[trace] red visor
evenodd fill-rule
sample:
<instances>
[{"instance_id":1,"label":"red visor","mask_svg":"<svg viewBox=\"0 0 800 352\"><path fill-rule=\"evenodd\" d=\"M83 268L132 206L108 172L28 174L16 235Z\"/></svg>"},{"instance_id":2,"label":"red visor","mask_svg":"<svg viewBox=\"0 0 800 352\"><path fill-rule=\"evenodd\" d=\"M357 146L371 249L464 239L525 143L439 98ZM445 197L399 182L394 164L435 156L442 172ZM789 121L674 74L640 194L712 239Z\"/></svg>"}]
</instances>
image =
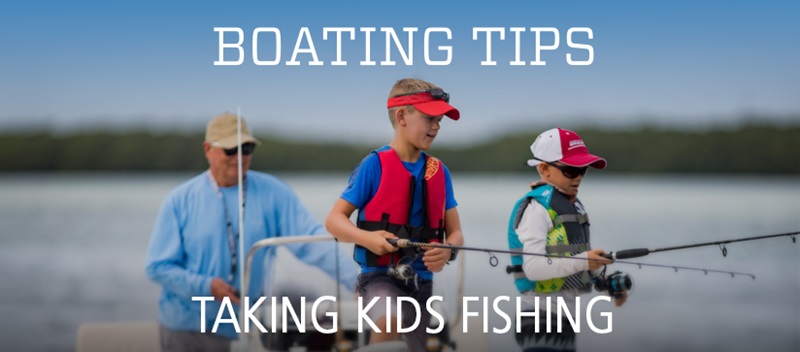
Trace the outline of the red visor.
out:
<instances>
[{"instance_id":1,"label":"red visor","mask_svg":"<svg viewBox=\"0 0 800 352\"><path fill-rule=\"evenodd\" d=\"M390 98L387 100L387 108L410 105L426 115L433 116L445 115L454 120L457 120L461 117L459 111L444 100L435 98L428 92L419 92L421 93L410 95L406 95Z\"/></svg>"}]
</instances>

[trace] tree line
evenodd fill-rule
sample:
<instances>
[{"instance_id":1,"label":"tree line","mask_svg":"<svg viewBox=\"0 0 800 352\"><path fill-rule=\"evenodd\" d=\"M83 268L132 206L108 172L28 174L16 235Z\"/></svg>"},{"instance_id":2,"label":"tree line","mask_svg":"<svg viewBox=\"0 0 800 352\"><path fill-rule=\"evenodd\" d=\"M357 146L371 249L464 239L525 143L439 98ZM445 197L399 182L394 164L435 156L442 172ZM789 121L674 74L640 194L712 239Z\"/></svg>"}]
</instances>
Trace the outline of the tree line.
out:
<instances>
[{"instance_id":1,"label":"tree line","mask_svg":"<svg viewBox=\"0 0 800 352\"><path fill-rule=\"evenodd\" d=\"M720 128L697 131L643 127L627 130L616 130L593 128L576 128L593 153L603 156L609 161L609 172L628 173L699 173L770 174L800 174L800 126L746 124L735 128ZM203 170L208 166L200 147L204 133L161 133L141 131L111 132L107 130L62 135L48 132L30 132L0 133L0 172L81 171L176 171ZM341 143L288 140L269 136L256 136L263 142L253 155L252 169L268 171L350 171L375 145L356 145ZM489 172L511 172L528 170L524 163L530 156L529 147L540 129L536 132L507 135L480 144L465 146L435 146L429 153L441 159L454 171Z\"/></svg>"}]
</instances>

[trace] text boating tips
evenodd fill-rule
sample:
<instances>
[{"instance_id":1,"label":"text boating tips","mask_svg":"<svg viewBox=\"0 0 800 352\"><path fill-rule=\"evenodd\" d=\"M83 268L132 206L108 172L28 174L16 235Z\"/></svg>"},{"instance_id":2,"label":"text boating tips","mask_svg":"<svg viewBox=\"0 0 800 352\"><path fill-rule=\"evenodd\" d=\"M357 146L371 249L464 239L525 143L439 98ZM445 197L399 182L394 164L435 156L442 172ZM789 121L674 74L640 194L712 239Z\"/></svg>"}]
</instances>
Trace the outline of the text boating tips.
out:
<instances>
[{"instance_id":1,"label":"text boating tips","mask_svg":"<svg viewBox=\"0 0 800 352\"><path fill-rule=\"evenodd\" d=\"M218 54L213 66L239 66L248 61L257 66L277 66L283 64L287 66L346 66L350 65L367 66L394 66L398 64L410 66L420 62L419 50L415 53L415 43L422 41L422 61L429 66L446 66L451 64L457 52L464 56L469 55L466 59L484 66L525 66L546 66L548 60L564 61L571 66L588 66L594 62L594 48L589 42L595 36L590 27L570 27L565 32L554 27L473 27L471 33L454 32L449 27L405 27L398 29L391 27L323 27L319 30L302 27L297 31L289 34L276 27L257 27L247 34L241 27L214 27L213 31L217 33ZM284 41L294 44L289 61L283 56ZM456 48L453 39L457 34L464 49ZM513 56L513 60L498 61L498 57L509 58ZM555 51L565 46L564 52ZM346 59L358 59L353 62Z\"/></svg>"}]
</instances>

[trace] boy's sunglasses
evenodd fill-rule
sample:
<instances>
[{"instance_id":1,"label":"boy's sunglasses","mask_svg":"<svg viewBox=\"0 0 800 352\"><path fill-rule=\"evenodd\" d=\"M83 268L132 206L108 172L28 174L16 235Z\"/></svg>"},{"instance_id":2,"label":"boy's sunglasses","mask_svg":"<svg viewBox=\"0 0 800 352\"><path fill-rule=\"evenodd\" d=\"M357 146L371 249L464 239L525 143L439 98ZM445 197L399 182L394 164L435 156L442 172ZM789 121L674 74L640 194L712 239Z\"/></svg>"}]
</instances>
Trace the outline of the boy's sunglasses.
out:
<instances>
[{"instance_id":1,"label":"boy's sunglasses","mask_svg":"<svg viewBox=\"0 0 800 352\"><path fill-rule=\"evenodd\" d=\"M588 166L586 167L577 167L565 165L558 165L553 162L548 162L535 157L532 159L538 160L556 168L561 171L566 178L573 179L577 178L578 176L582 176L586 174L588 170Z\"/></svg>"},{"instance_id":2,"label":"boy's sunglasses","mask_svg":"<svg viewBox=\"0 0 800 352\"><path fill-rule=\"evenodd\" d=\"M254 150L256 145L253 143L246 143L241 145L242 153L242 155L250 155L252 154ZM223 150L226 156L233 156L237 154L237 147L232 147L234 148L224 149Z\"/></svg>"},{"instance_id":3,"label":"boy's sunglasses","mask_svg":"<svg viewBox=\"0 0 800 352\"><path fill-rule=\"evenodd\" d=\"M407 96L414 95L422 93L429 93L432 98L436 100L442 100L449 103L450 95L441 88L430 88L432 89L423 90L402 94L396 96L394 97Z\"/></svg>"},{"instance_id":4,"label":"boy's sunglasses","mask_svg":"<svg viewBox=\"0 0 800 352\"><path fill-rule=\"evenodd\" d=\"M582 176L586 174L588 170L588 167L578 167L563 165L558 165L554 163L550 162L546 162L547 164L556 168L561 171L566 178L573 179L577 178L578 176Z\"/></svg>"}]
</instances>

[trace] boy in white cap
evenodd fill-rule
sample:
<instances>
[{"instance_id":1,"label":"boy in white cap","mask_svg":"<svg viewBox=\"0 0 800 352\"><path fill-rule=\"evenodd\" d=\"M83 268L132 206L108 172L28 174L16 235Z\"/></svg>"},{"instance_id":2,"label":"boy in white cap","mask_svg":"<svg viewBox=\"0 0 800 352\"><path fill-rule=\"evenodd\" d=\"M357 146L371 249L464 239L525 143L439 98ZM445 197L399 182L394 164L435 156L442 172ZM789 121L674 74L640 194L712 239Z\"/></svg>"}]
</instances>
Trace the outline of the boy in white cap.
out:
<instances>
[{"instance_id":1,"label":"boy in white cap","mask_svg":"<svg viewBox=\"0 0 800 352\"><path fill-rule=\"evenodd\" d=\"M524 351L571 351L575 349L575 332L562 313L562 332L555 331L559 317L554 309L558 298L562 298L568 308L576 307L576 298L579 294L589 292L591 288L591 278L605 265L612 262L602 257L603 250L591 249L589 234L589 217L583 205L577 198L579 187L589 168L604 169L607 163L605 159L589 153L584 142L576 132L555 127L539 135L530 148L534 158L527 161L528 165L536 168L541 177L540 181L530 184L532 189L516 203L509 220L508 233L509 248L514 251L585 258L587 260L515 255L511 256L516 287L522 296L523 310L534 311L537 298L539 309L539 325L537 330L534 317L523 317L521 331L517 336L517 341ZM551 320L552 332L546 333L547 311ZM620 307L628 295L624 294L614 302ZM546 305L548 296L552 305ZM575 317L576 312L572 311L570 316Z\"/></svg>"},{"instance_id":2,"label":"boy in white cap","mask_svg":"<svg viewBox=\"0 0 800 352\"><path fill-rule=\"evenodd\" d=\"M459 111L449 104L449 94L431 83L417 79L402 79L395 83L389 94L387 105L389 117L395 132L391 143L372 152L363 159L351 176L347 187L335 204L326 221L327 230L341 241L356 243L354 258L362 267L358 282L358 290L366 307L373 299L377 300L367 314L382 332L371 334L370 343L399 340L398 327L394 322L398 317L387 316L387 304L391 305L391 312L397 312L397 297L410 297L423 307L431 296L433 273L441 271L444 265L455 257L455 252L449 249L433 248L418 252L410 248L398 249L388 243L387 239L403 238L423 242L446 242L457 247L464 244L449 171L441 161L426 154L438 133L444 116L454 120L460 119ZM423 308L418 317L413 306L405 303L401 314L402 326L405 330L418 321L416 328L403 336L410 351L427 351L427 328L430 317L428 310ZM357 224L353 224L349 218L357 208L359 212Z\"/></svg>"}]
</instances>

